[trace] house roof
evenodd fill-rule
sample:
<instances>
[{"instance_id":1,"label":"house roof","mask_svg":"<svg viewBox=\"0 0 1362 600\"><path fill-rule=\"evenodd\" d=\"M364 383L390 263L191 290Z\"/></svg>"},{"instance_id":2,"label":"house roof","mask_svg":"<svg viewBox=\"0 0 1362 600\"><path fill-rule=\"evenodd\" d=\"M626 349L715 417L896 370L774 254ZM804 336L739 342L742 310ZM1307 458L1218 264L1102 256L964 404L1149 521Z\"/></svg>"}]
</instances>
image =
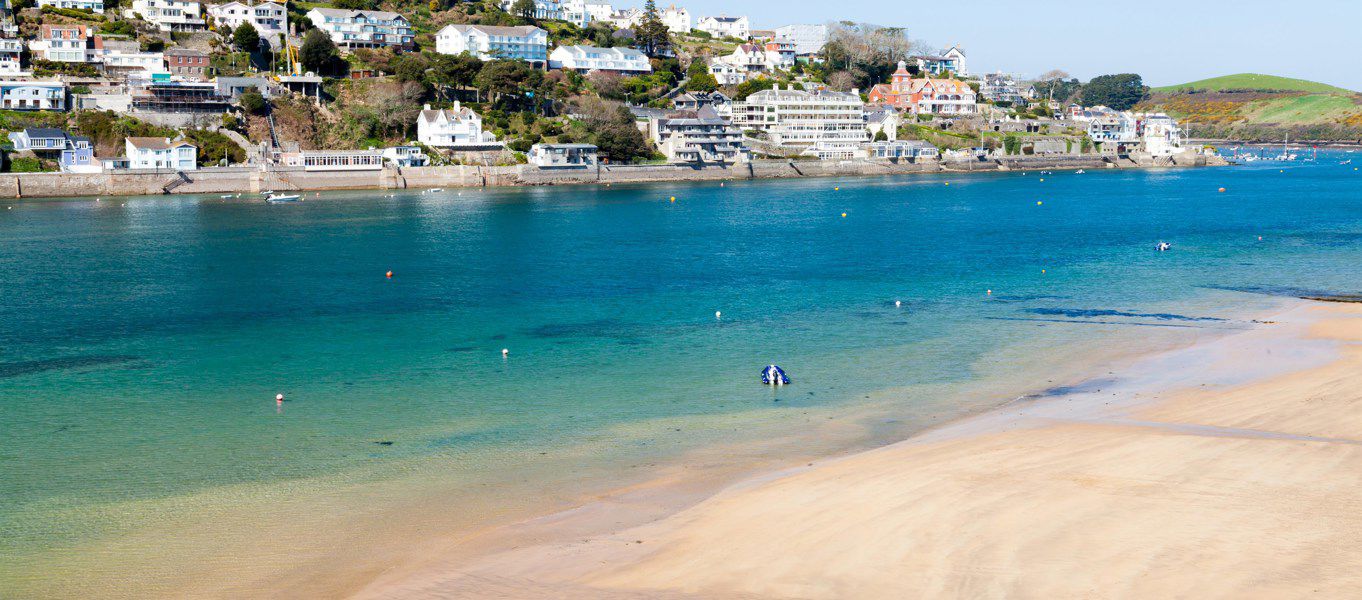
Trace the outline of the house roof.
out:
<instances>
[{"instance_id":1,"label":"house roof","mask_svg":"<svg viewBox=\"0 0 1362 600\"><path fill-rule=\"evenodd\" d=\"M39 139L66 138L65 132L60 129L54 128L24 128L24 134L30 139Z\"/></svg>"},{"instance_id":2,"label":"house roof","mask_svg":"<svg viewBox=\"0 0 1362 600\"><path fill-rule=\"evenodd\" d=\"M156 150L164 150L184 146L195 147L194 145L186 141L181 140L172 142L166 138L144 137L129 137L125 140L134 147L139 149Z\"/></svg>"},{"instance_id":3,"label":"house roof","mask_svg":"<svg viewBox=\"0 0 1362 600\"><path fill-rule=\"evenodd\" d=\"M181 56L208 57L207 53L202 51L189 48L177 47L173 47L164 50L163 54L167 56Z\"/></svg>"},{"instance_id":4,"label":"house roof","mask_svg":"<svg viewBox=\"0 0 1362 600\"><path fill-rule=\"evenodd\" d=\"M418 117L418 122L424 121L432 124L437 123L442 119L446 121L460 121L475 118L476 114L469 108L460 106L458 109L434 109L426 108L421 111Z\"/></svg>"},{"instance_id":5,"label":"house roof","mask_svg":"<svg viewBox=\"0 0 1362 600\"><path fill-rule=\"evenodd\" d=\"M745 19L745 17L738 17L720 16L715 17L705 17L713 20L717 22L728 22L726 23L736 22L742 19Z\"/></svg>"},{"instance_id":6,"label":"house roof","mask_svg":"<svg viewBox=\"0 0 1362 600\"><path fill-rule=\"evenodd\" d=\"M395 20L398 18L407 19L398 13L385 11L367 10L351 10L319 7L311 9L325 16L331 16L349 18L356 18L362 15L368 17L380 20Z\"/></svg>"},{"instance_id":7,"label":"house roof","mask_svg":"<svg viewBox=\"0 0 1362 600\"><path fill-rule=\"evenodd\" d=\"M488 35L516 36L521 37L528 36L536 32L548 33L538 27L530 26L499 26L456 24L451 24L442 29L439 33L443 33L445 30L452 29L460 33L466 33L469 31L478 31Z\"/></svg>"}]
</instances>

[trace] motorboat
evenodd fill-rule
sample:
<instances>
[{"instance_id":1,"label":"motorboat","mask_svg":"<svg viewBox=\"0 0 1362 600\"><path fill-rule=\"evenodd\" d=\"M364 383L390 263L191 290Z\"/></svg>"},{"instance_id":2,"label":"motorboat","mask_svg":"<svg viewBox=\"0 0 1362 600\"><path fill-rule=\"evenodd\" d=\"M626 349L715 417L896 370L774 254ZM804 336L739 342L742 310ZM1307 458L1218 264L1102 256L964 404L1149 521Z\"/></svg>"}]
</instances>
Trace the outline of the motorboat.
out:
<instances>
[{"instance_id":1,"label":"motorboat","mask_svg":"<svg viewBox=\"0 0 1362 600\"><path fill-rule=\"evenodd\" d=\"M763 384L775 386L790 384L790 379L780 367L772 364L764 368L761 373L761 381Z\"/></svg>"},{"instance_id":2,"label":"motorboat","mask_svg":"<svg viewBox=\"0 0 1362 600\"><path fill-rule=\"evenodd\" d=\"M1167 251L1171 249L1171 244L1167 242L1161 241L1156 245L1157 251L1162 252Z\"/></svg>"},{"instance_id":3,"label":"motorboat","mask_svg":"<svg viewBox=\"0 0 1362 600\"><path fill-rule=\"evenodd\" d=\"M265 201L271 204L288 203L300 201L301 196L297 194L292 194L272 193L266 196Z\"/></svg>"}]
</instances>

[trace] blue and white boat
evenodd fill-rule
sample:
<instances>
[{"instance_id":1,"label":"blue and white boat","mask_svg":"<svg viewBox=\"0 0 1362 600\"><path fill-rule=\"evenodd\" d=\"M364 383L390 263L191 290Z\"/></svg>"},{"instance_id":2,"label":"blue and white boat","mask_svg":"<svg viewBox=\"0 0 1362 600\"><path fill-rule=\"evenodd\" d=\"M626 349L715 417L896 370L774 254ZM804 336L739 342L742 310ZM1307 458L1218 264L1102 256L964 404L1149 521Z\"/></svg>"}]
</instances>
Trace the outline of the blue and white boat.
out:
<instances>
[{"instance_id":1,"label":"blue and white boat","mask_svg":"<svg viewBox=\"0 0 1362 600\"><path fill-rule=\"evenodd\" d=\"M763 384L776 386L790 384L790 379L780 367L775 365L769 365L761 371L761 380Z\"/></svg>"}]
</instances>

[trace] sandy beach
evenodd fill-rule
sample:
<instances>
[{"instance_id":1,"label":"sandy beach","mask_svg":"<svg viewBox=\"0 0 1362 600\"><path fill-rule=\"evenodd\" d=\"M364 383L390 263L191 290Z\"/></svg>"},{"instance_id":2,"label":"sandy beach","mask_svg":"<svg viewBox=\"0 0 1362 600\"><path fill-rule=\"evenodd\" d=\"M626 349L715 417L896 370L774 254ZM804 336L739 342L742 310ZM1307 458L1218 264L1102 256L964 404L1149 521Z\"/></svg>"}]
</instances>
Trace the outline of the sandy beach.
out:
<instances>
[{"instance_id":1,"label":"sandy beach","mask_svg":"<svg viewBox=\"0 0 1362 600\"><path fill-rule=\"evenodd\" d=\"M1362 306L1300 302L1250 330L1141 360L1127 368L1042 397L1025 397L1000 410L940 427L891 446L748 479L672 514L650 515L646 493L508 527L486 537L482 553L433 562L425 571L384 574L356 595L379 598L560 598L1247 597L1347 597L1362 587L1356 566L1362 555L1362 375Z\"/></svg>"}]
</instances>

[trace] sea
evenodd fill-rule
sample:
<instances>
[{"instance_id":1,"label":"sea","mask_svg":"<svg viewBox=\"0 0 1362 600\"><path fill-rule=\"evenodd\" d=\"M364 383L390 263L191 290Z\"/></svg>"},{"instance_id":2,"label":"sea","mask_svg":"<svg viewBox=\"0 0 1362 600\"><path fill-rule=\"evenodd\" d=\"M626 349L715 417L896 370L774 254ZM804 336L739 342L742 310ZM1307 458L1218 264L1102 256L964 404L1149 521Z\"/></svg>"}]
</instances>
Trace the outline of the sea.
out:
<instances>
[{"instance_id":1,"label":"sea","mask_svg":"<svg viewBox=\"0 0 1362 600\"><path fill-rule=\"evenodd\" d=\"M326 565L377 565L405 560L395 549L573 504L593 491L645 480L680 464L834 454L896 441L924 428L1066 382L1088 357L1111 357L1247 328L1285 297L1362 292L1362 175L1346 150L1329 150L1308 161L1207 168L1026 172L488 189L308 192L302 202L270 205L256 197L178 196L0 200L0 598L225 595L286 584L294 572L326 573ZM761 370L778 364L793 381L777 389L760 384ZM356 583L371 573L348 567Z\"/></svg>"}]
</instances>

